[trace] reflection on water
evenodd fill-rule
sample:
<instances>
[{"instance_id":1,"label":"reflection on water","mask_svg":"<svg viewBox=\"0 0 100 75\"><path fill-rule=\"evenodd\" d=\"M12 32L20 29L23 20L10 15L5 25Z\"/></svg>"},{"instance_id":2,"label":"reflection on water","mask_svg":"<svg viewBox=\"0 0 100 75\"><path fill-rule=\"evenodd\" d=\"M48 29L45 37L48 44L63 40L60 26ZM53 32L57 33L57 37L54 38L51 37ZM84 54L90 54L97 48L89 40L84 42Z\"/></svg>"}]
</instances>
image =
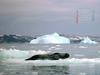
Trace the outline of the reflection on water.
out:
<instances>
[{"instance_id":1,"label":"reflection on water","mask_svg":"<svg viewBox=\"0 0 100 75\"><path fill-rule=\"evenodd\" d=\"M68 75L69 73L69 66L33 66L33 64L23 63L23 64L9 63L0 63L0 75L66 75L67 74Z\"/></svg>"},{"instance_id":2,"label":"reflection on water","mask_svg":"<svg viewBox=\"0 0 100 75\"><path fill-rule=\"evenodd\" d=\"M4 63L0 62L0 75L100 75L100 64L98 63L99 64L93 63L77 63L73 64L73 63L68 65L62 66L58 66L54 65L50 66L36 66L32 63Z\"/></svg>"},{"instance_id":3,"label":"reflection on water","mask_svg":"<svg viewBox=\"0 0 100 75\"><path fill-rule=\"evenodd\" d=\"M33 66L32 70L33 68L33 70L38 72L38 75L64 75L69 74L69 67L67 66Z\"/></svg>"}]
</instances>

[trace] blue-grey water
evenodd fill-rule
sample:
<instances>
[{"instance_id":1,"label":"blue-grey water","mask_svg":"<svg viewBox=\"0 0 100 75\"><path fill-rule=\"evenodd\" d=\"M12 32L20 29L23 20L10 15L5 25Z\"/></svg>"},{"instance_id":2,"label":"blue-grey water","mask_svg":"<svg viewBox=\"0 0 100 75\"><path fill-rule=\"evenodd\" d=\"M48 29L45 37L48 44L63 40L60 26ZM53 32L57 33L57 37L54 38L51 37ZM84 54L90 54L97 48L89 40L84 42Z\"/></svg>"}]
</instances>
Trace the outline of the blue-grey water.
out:
<instances>
[{"instance_id":1,"label":"blue-grey water","mask_svg":"<svg viewBox=\"0 0 100 75\"><path fill-rule=\"evenodd\" d=\"M39 44L35 45L31 44L24 43L26 44L9 44L3 43L5 44L0 44L0 75L100 75L100 44L71 44L67 45L65 44L61 45L53 44L44 44L46 45ZM25 59L35 54L41 53L45 53L47 52L66 52L70 54L70 58L63 60L52 60L54 61L46 60L29 61L25 61Z\"/></svg>"}]
</instances>

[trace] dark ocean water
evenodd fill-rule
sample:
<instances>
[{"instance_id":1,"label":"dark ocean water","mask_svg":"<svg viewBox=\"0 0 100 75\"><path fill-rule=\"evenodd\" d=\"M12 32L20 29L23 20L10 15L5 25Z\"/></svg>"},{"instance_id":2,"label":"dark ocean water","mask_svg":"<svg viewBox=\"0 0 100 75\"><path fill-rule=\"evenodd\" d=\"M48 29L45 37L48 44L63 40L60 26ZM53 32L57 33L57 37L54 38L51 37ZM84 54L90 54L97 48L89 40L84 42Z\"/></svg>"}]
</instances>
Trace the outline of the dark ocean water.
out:
<instances>
[{"instance_id":1,"label":"dark ocean water","mask_svg":"<svg viewBox=\"0 0 100 75\"><path fill-rule=\"evenodd\" d=\"M57 44L43 44L45 45L40 44L34 45L25 43L25 44L8 44L4 43L6 44L0 44L0 75L100 75L100 44L71 44L67 45L65 44L61 45ZM25 59L33 55L38 54L50 53L51 52L61 52L65 53L66 52L70 54L70 58L62 60L61 59L59 60L43 60L29 61L25 61Z\"/></svg>"}]
</instances>

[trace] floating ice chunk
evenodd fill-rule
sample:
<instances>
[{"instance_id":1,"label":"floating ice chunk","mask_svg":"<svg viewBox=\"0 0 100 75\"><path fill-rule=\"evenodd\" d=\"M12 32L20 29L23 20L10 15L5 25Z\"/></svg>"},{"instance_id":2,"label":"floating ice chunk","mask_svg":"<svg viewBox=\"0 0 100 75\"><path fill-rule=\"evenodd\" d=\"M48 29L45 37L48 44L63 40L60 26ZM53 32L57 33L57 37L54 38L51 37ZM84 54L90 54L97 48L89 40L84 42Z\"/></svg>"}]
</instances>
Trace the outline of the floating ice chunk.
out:
<instances>
[{"instance_id":1,"label":"floating ice chunk","mask_svg":"<svg viewBox=\"0 0 100 75\"><path fill-rule=\"evenodd\" d=\"M84 37L83 39L84 40L80 42L83 43L84 43L87 44L85 43L90 44L97 44L99 42L93 41L88 37Z\"/></svg>"},{"instance_id":2,"label":"floating ice chunk","mask_svg":"<svg viewBox=\"0 0 100 75\"><path fill-rule=\"evenodd\" d=\"M80 73L77 75L88 75L85 73Z\"/></svg>"},{"instance_id":3,"label":"floating ice chunk","mask_svg":"<svg viewBox=\"0 0 100 75\"><path fill-rule=\"evenodd\" d=\"M31 44L70 44L70 39L67 38L59 35L58 33L54 33L52 34L44 35L39 37L36 39L31 40L30 43Z\"/></svg>"},{"instance_id":4,"label":"floating ice chunk","mask_svg":"<svg viewBox=\"0 0 100 75\"><path fill-rule=\"evenodd\" d=\"M90 68L91 67L95 66L93 65L97 63L100 64L100 58L91 58L93 59L87 58L80 58L82 59L78 58L80 59L76 58L69 58L65 59L53 60L38 60L32 61L34 60L30 61L26 61L22 59L8 59L2 62L7 63L17 63L22 64L26 63L30 65L31 63L33 67L34 66L67 66L71 64L75 64L75 65L79 64L77 65L82 64L90 64Z\"/></svg>"},{"instance_id":5,"label":"floating ice chunk","mask_svg":"<svg viewBox=\"0 0 100 75\"><path fill-rule=\"evenodd\" d=\"M80 46L77 48L88 48L88 46Z\"/></svg>"},{"instance_id":6,"label":"floating ice chunk","mask_svg":"<svg viewBox=\"0 0 100 75\"><path fill-rule=\"evenodd\" d=\"M0 59L25 59L30 57L34 55L41 54L45 54L50 53L50 51L36 50L30 50L28 51L15 49L0 49Z\"/></svg>"}]
</instances>

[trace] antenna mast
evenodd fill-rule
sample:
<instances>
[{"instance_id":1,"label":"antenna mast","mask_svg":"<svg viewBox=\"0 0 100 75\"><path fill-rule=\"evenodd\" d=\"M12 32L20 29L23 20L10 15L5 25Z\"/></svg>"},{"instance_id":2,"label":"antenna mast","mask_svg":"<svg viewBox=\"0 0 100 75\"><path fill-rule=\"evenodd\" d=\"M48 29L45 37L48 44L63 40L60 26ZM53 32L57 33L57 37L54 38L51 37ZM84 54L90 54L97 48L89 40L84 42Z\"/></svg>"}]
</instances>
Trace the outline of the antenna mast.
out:
<instances>
[{"instance_id":1,"label":"antenna mast","mask_svg":"<svg viewBox=\"0 0 100 75\"><path fill-rule=\"evenodd\" d=\"M78 25L79 21L79 11L77 9L76 14L76 22Z\"/></svg>"},{"instance_id":2,"label":"antenna mast","mask_svg":"<svg viewBox=\"0 0 100 75\"><path fill-rule=\"evenodd\" d=\"M92 11L92 17L91 18L92 22L95 21L95 11Z\"/></svg>"}]
</instances>

